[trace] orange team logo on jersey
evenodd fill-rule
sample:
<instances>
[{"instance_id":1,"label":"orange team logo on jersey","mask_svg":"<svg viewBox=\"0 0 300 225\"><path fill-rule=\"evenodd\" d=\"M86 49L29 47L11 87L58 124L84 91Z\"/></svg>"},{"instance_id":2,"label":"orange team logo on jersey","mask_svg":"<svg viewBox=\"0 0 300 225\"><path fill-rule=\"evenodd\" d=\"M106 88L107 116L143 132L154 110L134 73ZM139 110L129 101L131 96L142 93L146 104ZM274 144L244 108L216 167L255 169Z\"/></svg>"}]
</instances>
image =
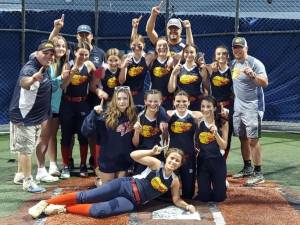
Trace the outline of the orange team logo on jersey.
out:
<instances>
[{"instance_id":1,"label":"orange team logo on jersey","mask_svg":"<svg viewBox=\"0 0 300 225\"><path fill-rule=\"evenodd\" d=\"M189 84L193 83L197 81L199 77L197 75L189 74L185 74L179 77L181 78L179 79L180 83L185 84Z\"/></svg>"},{"instance_id":2,"label":"orange team logo on jersey","mask_svg":"<svg viewBox=\"0 0 300 225\"><path fill-rule=\"evenodd\" d=\"M166 68L162 67L155 67L153 71L154 76L159 77L161 77L167 74L168 74L168 70Z\"/></svg>"},{"instance_id":3,"label":"orange team logo on jersey","mask_svg":"<svg viewBox=\"0 0 300 225\"><path fill-rule=\"evenodd\" d=\"M199 135L199 140L201 144L208 144L214 141L215 139L215 138L211 132L201 132Z\"/></svg>"},{"instance_id":4,"label":"orange team logo on jersey","mask_svg":"<svg viewBox=\"0 0 300 225\"><path fill-rule=\"evenodd\" d=\"M118 86L118 81L116 77L112 77L107 80L107 85L109 88L113 88L117 86Z\"/></svg>"},{"instance_id":5,"label":"orange team logo on jersey","mask_svg":"<svg viewBox=\"0 0 300 225\"><path fill-rule=\"evenodd\" d=\"M239 77L240 73L240 69L238 68L233 68L232 71L232 79L237 79Z\"/></svg>"},{"instance_id":6,"label":"orange team logo on jersey","mask_svg":"<svg viewBox=\"0 0 300 225\"><path fill-rule=\"evenodd\" d=\"M171 128L172 132L177 133L183 133L189 131L191 129L192 125L191 123L183 122L175 121L177 122L175 122L171 124Z\"/></svg>"},{"instance_id":7,"label":"orange team logo on jersey","mask_svg":"<svg viewBox=\"0 0 300 225\"><path fill-rule=\"evenodd\" d=\"M128 72L128 75L132 77L137 76L141 74L143 70L143 67L142 66L139 66L135 67L131 67Z\"/></svg>"},{"instance_id":8,"label":"orange team logo on jersey","mask_svg":"<svg viewBox=\"0 0 300 225\"><path fill-rule=\"evenodd\" d=\"M165 184L163 184L160 178L161 177L155 177L151 179L151 184L154 189L162 193L168 192L167 191L168 189Z\"/></svg>"},{"instance_id":9,"label":"orange team logo on jersey","mask_svg":"<svg viewBox=\"0 0 300 225\"><path fill-rule=\"evenodd\" d=\"M224 86L230 83L230 80L227 78L220 76L215 76L212 81L213 85L219 87Z\"/></svg>"},{"instance_id":10,"label":"orange team logo on jersey","mask_svg":"<svg viewBox=\"0 0 300 225\"><path fill-rule=\"evenodd\" d=\"M159 129L158 128L147 125L143 125L142 127L141 136L146 137L151 137L156 135L159 131Z\"/></svg>"},{"instance_id":11,"label":"orange team logo on jersey","mask_svg":"<svg viewBox=\"0 0 300 225\"><path fill-rule=\"evenodd\" d=\"M71 80L71 84L75 86L77 86L84 83L88 80L88 77L87 76L83 76L76 74L74 75L73 76Z\"/></svg>"}]
</instances>

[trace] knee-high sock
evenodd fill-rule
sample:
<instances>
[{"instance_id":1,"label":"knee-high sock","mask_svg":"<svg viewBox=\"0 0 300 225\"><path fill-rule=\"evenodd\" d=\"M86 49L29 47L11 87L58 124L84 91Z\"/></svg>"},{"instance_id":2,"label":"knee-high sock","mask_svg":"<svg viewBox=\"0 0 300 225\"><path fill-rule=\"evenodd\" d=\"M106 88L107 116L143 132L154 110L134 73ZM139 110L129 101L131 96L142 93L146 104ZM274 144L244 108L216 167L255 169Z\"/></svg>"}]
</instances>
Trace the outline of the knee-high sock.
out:
<instances>
[{"instance_id":1,"label":"knee-high sock","mask_svg":"<svg viewBox=\"0 0 300 225\"><path fill-rule=\"evenodd\" d=\"M63 163L64 166L68 166L69 162L69 158L71 157L71 147L69 146L61 145L61 151Z\"/></svg>"},{"instance_id":2,"label":"knee-high sock","mask_svg":"<svg viewBox=\"0 0 300 225\"><path fill-rule=\"evenodd\" d=\"M81 163L79 164L86 164L87 157L88 151L88 145L86 144L80 144L80 153Z\"/></svg>"},{"instance_id":3,"label":"knee-high sock","mask_svg":"<svg viewBox=\"0 0 300 225\"><path fill-rule=\"evenodd\" d=\"M64 205L72 205L77 204L77 192L73 192L71 193L69 193L60 195L45 201L49 204Z\"/></svg>"},{"instance_id":4,"label":"knee-high sock","mask_svg":"<svg viewBox=\"0 0 300 225\"><path fill-rule=\"evenodd\" d=\"M93 204L74 204L76 205L67 206L66 209L68 213L76 214L84 216L90 216L89 212L92 205Z\"/></svg>"}]
</instances>

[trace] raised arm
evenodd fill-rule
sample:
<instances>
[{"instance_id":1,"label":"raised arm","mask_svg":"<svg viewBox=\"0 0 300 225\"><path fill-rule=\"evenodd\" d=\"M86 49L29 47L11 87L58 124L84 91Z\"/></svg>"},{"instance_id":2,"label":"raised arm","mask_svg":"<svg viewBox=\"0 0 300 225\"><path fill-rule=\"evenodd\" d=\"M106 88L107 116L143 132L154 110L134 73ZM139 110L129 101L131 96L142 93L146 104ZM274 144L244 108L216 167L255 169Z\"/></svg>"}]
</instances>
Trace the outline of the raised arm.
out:
<instances>
[{"instance_id":1,"label":"raised arm","mask_svg":"<svg viewBox=\"0 0 300 225\"><path fill-rule=\"evenodd\" d=\"M210 131L214 136L221 150L222 149L226 149L227 145L228 137L228 130L229 128L227 120L222 126L221 129L222 133L222 137L217 130L217 128L215 124L211 125L210 130Z\"/></svg>"},{"instance_id":2,"label":"raised arm","mask_svg":"<svg viewBox=\"0 0 300 225\"><path fill-rule=\"evenodd\" d=\"M45 67L41 67L40 70L31 76L26 76L21 78L20 82L20 86L25 89L28 90L32 87L30 86L37 81L41 81L43 78L43 73L45 69Z\"/></svg>"},{"instance_id":3,"label":"raised arm","mask_svg":"<svg viewBox=\"0 0 300 225\"><path fill-rule=\"evenodd\" d=\"M193 36L192 33L191 24L189 20L183 20L185 21L181 21L183 25L183 26L186 30L186 45L190 45L194 44Z\"/></svg>"},{"instance_id":4,"label":"raised arm","mask_svg":"<svg viewBox=\"0 0 300 225\"><path fill-rule=\"evenodd\" d=\"M138 150L131 152L131 154L130 155L133 160L141 164L149 167L153 170L157 169L160 167L161 163L162 162L153 156L158 155L161 153L162 148L156 145L151 149L149 150Z\"/></svg>"},{"instance_id":5,"label":"raised arm","mask_svg":"<svg viewBox=\"0 0 300 225\"><path fill-rule=\"evenodd\" d=\"M152 8L150 17L149 18L146 25L146 32L152 44L155 45L158 39L158 35L156 31L155 30L155 25L158 14L159 16L160 10L160 6L156 6Z\"/></svg>"},{"instance_id":6,"label":"raised arm","mask_svg":"<svg viewBox=\"0 0 300 225\"><path fill-rule=\"evenodd\" d=\"M62 14L61 18L55 20L54 23L53 29L50 34L48 40L52 40L53 38L53 37L57 36L64 25L64 14Z\"/></svg>"},{"instance_id":7,"label":"raised arm","mask_svg":"<svg viewBox=\"0 0 300 225\"><path fill-rule=\"evenodd\" d=\"M138 35L138 29L139 23L142 18L142 14L139 18L136 18L132 19L132 29L131 36L131 40Z\"/></svg>"},{"instance_id":8,"label":"raised arm","mask_svg":"<svg viewBox=\"0 0 300 225\"><path fill-rule=\"evenodd\" d=\"M178 63L174 68L171 74L168 84L168 92L171 93L175 92L177 85L177 78L179 74L182 67L182 66L179 61Z\"/></svg>"},{"instance_id":9,"label":"raised arm","mask_svg":"<svg viewBox=\"0 0 300 225\"><path fill-rule=\"evenodd\" d=\"M121 68L119 76L119 82L121 85L125 83L126 79L127 72L127 68L131 63L132 65L133 60L132 62L132 55L129 53L125 58L122 64L121 63Z\"/></svg>"},{"instance_id":10,"label":"raised arm","mask_svg":"<svg viewBox=\"0 0 300 225\"><path fill-rule=\"evenodd\" d=\"M140 123L140 118L138 115L137 121L134 125L134 134L132 138L132 142L135 147L138 147L140 140L140 134L142 130L142 125Z\"/></svg>"}]
</instances>

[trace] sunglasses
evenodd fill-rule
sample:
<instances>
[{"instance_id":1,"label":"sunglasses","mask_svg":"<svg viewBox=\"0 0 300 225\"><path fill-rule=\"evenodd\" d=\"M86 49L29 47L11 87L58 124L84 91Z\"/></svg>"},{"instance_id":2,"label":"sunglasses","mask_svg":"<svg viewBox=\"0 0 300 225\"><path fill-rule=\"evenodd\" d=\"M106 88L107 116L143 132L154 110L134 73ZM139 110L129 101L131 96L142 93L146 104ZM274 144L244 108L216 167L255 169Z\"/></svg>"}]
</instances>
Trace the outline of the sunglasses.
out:
<instances>
[{"instance_id":1,"label":"sunglasses","mask_svg":"<svg viewBox=\"0 0 300 225\"><path fill-rule=\"evenodd\" d=\"M130 91L130 87L128 86L117 86L113 89L116 91L126 90Z\"/></svg>"}]
</instances>

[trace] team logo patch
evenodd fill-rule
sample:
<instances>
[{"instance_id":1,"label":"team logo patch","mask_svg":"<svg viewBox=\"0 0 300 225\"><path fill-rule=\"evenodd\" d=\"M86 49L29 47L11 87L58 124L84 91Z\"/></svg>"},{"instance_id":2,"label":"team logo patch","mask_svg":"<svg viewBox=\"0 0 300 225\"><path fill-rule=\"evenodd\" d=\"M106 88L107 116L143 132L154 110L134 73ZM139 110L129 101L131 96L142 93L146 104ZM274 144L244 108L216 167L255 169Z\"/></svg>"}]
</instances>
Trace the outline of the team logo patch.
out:
<instances>
[{"instance_id":1,"label":"team logo patch","mask_svg":"<svg viewBox=\"0 0 300 225\"><path fill-rule=\"evenodd\" d=\"M152 137L156 135L157 133L158 135L159 130L158 128L147 125L143 125L142 127L141 136L146 137Z\"/></svg>"},{"instance_id":2,"label":"team logo patch","mask_svg":"<svg viewBox=\"0 0 300 225\"><path fill-rule=\"evenodd\" d=\"M73 76L71 80L71 84L75 86L78 86L84 83L88 80L88 77L87 76L83 76L78 74L77 74L73 75Z\"/></svg>"},{"instance_id":3,"label":"team logo patch","mask_svg":"<svg viewBox=\"0 0 300 225\"><path fill-rule=\"evenodd\" d=\"M131 67L128 71L128 75L132 77L133 77L137 76L141 74L143 70L143 67L142 66L138 66L136 67Z\"/></svg>"},{"instance_id":4,"label":"team logo patch","mask_svg":"<svg viewBox=\"0 0 300 225\"><path fill-rule=\"evenodd\" d=\"M211 132L201 132L199 135L199 140L201 144L208 144L214 141L215 139L215 138Z\"/></svg>"},{"instance_id":5,"label":"team logo patch","mask_svg":"<svg viewBox=\"0 0 300 225\"><path fill-rule=\"evenodd\" d=\"M190 84L195 82L200 78L196 75L189 74L185 74L181 76L180 77L179 79L180 83L185 84Z\"/></svg>"},{"instance_id":6,"label":"team logo patch","mask_svg":"<svg viewBox=\"0 0 300 225\"><path fill-rule=\"evenodd\" d=\"M240 69L238 68L233 68L232 71L232 79L237 79L239 77L240 73Z\"/></svg>"},{"instance_id":7,"label":"team logo patch","mask_svg":"<svg viewBox=\"0 0 300 225\"><path fill-rule=\"evenodd\" d=\"M160 178L161 177L155 177L151 179L151 184L154 189L162 193L164 193L168 191L168 189L166 185L164 184L163 183Z\"/></svg>"},{"instance_id":8,"label":"team logo patch","mask_svg":"<svg viewBox=\"0 0 300 225\"><path fill-rule=\"evenodd\" d=\"M212 81L213 85L217 87L225 86L229 84L230 82L231 81L227 78L220 76L215 76Z\"/></svg>"},{"instance_id":9,"label":"team logo patch","mask_svg":"<svg viewBox=\"0 0 300 225\"><path fill-rule=\"evenodd\" d=\"M172 132L177 133L183 133L189 131L191 129L192 125L191 123L177 121L171 124L171 128Z\"/></svg>"},{"instance_id":10,"label":"team logo patch","mask_svg":"<svg viewBox=\"0 0 300 225\"><path fill-rule=\"evenodd\" d=\"M162 67L155 67L153 70L153 75L156 77L162 77L167 74L168 74L168 70L166 68Z\"/></svg>"},{"instance_id":11,"label":"team logo patch","mask_svg":"<svg viewBox=\"0 0 300 225\"><path fill-rule=\"evenodd\" d=\"M118 81L116 77L112 77L107 80L107 85L109 88L113 88L117 86L118 86Z\"/></svg>"}]
</instances>

